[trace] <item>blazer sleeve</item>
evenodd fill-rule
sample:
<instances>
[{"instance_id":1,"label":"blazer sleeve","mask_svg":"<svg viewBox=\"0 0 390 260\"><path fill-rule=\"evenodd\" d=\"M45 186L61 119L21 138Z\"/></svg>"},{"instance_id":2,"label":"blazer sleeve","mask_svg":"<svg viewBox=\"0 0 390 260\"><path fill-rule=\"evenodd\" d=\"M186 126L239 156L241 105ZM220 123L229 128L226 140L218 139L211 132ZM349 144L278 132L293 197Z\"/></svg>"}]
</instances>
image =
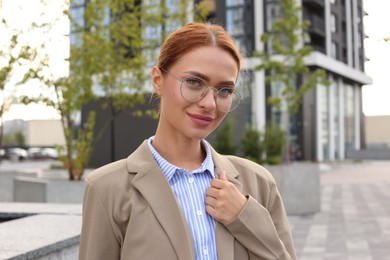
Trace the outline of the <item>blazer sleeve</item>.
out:
<instances>
[{"instance_id":1,"label":"blazer sleeve","mask_svg":"<svg viewBox=\"0 0 390 260\"><path fill-rule=\"evenodd\" d=\"M120 259L120 245L117 240L107 211L98 193L92 184L86 179L86 184L84 194L82 223L82 227L80 241L79 260L88 260L92 259L97 260L105 260L109 259L111 260Z\"/></svg>"},{"instance_id":2,"label":"blazer sleeve","mask_svg":"<svg viewBox=\"0 0 390 260\"><path fill-rule=\"evenodd\" d=\"M296 259L295 251L288 221L283 204L275 183L272 184L270 190L270 194L268 204L266 208L250 195L247 195L248 200L242 211L240 213L234 220L226 225L226 227L241 244L248 249L250 255L250 259L274 259L285 260Z\"/></svg>"}]
</instances>

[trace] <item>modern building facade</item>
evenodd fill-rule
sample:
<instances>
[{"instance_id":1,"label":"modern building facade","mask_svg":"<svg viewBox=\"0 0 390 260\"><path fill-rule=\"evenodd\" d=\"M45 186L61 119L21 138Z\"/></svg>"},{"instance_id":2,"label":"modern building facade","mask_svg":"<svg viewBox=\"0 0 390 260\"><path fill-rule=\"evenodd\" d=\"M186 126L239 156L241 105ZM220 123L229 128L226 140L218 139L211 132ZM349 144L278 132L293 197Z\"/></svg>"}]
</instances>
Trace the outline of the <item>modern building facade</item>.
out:
<instances>
[{"instance_id":1,"label":"modern building facade","mask_svg":"<svg viewBox=\"0 0 390 260\"><path fill-rule=\"evenodd\" d=\"M331 85L327 87L319 85L305 95L302 105L290 129L291 138L294 142L294 150L290 151L294 159L319 161L328 160L341 160L346 159L347 151L361 149L364 145L364 117L362 111L362 103L361 90L363 85L371 84L371 80L364 72L364 37L363 18L365 14L361 0L297 0L302 7L302 18L311 21L308 29L309 39L304 43L311 45L314 50L306 60L306 65L315 68L321 68L326 70ZM223 24L226 28L237 40L238 45L247 57L245 70L250 71L252 88L251 109L247 124L256 126L259 130L264 129L264 125L274 116L274 111L266 102L267 97L280 86L276 83L266 86L264 82L264 71L255 71L256 61L250 54L255 50L264 50L260 38L263 33L270 31L273 21L282 15L278 0L226 0L216 2L215 21Z\"/></svg>"},{"instance_id":2,"label":"modern building facade","mask_svg":"<svg viewBox=\"0 0 390 260\"><path fill-rule=\"evenodd\" d=\"M365 55L364 50L364 37L363 18L365 14L361 0L297 0L302 9L302 19L310 20L309 39L302 39L302 43L311 45L314 50L304 63L311 68L321 68L326 70L331 85L327 87L319 85L305 95L300 110L294 118L290 131L291 139L294 145L290 152L293 159L317 161L346 159L347 152L351 150L358 150L364 147L364 117L362 111L361 86L371 84L371 80L364 72ZM246 95L244 102L234 114L236 121L236 135L238 141L246 127L251 126L263 131L267 122L275 116L275 110L266 103L267 97L272 94L280 87L276 82L270 85L265 85L264 72L254 70L259 61L251 55L256 50L262 51L264 47L259 39L264 32L270 31L273 21L282 15L278 0L206 0L210 12L209 17L211 21L222 25L231 33L245 57L241 82L239 83L249 87L250 95ZM151 27L145 31L145 37L154 37L159 34L161 29L169 31L175 29L174 23L165 28ZM79 12L80 20L86 0L78 0L73 12ZM180 1L174 0L163 1L172 8L179 5ZM78 44L77 39L71 37L71 44Z\"/></svg>"}]
</instances>

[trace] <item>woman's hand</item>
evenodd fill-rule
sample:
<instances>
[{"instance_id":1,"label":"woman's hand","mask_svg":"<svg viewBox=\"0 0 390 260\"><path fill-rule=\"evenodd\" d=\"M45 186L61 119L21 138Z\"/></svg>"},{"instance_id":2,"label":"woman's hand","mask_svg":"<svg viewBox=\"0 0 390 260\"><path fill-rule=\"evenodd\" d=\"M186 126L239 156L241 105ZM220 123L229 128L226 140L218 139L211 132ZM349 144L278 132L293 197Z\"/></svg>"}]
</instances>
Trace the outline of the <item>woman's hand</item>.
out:
<instances>
[{"instance_id":1,"label":"woman's hand","mask_svg":"<svg viewBox=\"0 0 390 260\"><path fill-rule=\"evenodd\" d=\"M219 174L219 179L213 179L210 183L210 187L206 191L206 209L207 213L220 222L225 225L232 221L241 211L247 202L247 198L237 189L235 185L227 180L225 171L221 170Z\"/></svg>"}]
</instances>

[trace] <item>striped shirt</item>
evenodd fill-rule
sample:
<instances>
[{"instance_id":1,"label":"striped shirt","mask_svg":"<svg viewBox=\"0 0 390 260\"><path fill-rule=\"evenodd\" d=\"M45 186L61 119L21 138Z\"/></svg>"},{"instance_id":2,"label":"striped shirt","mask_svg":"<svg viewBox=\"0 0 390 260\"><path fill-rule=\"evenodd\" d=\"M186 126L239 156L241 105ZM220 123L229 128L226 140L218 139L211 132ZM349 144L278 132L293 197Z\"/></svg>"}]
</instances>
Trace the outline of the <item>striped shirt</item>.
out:
<instances>
[{"instance_id":1,"label":"striped shirt","mask_svg":"<svg viewBox=\"0 0 390 260\"><path fill-rule=\"evenodd\" d=\"M173 165L164 159L153 147L152 143L154 136L148 139L148 146L152 153L157 163L166 177L171 186L190 228L194 242L196 258L198 260L213 260L217 259L215 235L215 221L210 215L206 213L205 206L206 190L210 185L210 181L215 177L214 172L214 164L211 156L211 152L206 142L202 140L202 145L206 152L206 158L200 167L191 172Z\"/></svg>"}]
</instances>

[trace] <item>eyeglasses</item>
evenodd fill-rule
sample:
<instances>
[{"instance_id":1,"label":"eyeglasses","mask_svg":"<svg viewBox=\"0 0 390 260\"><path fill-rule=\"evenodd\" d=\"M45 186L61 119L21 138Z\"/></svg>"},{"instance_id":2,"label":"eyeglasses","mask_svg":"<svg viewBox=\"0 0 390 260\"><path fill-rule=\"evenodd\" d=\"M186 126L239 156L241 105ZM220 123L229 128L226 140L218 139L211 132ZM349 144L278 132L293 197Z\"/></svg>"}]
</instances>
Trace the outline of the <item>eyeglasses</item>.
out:
<instances>
[{"instance_id":1,"label":"eyeglasses","mask_svg":"<svg viewBox=\"0 0 390 260\"><path fill-rule=\"evenodd\" d=\"M176 79L181 82L180 87L181 96L188 102L193 103L200 101L207 94L210 89L214 91L214 97L216 104L217 109L223 112L230 112L237 108L241 100L241 96L239 92L233 87L222 87L218 88L212 87L208 87L205 81L197 77L193 76L183 79L176 77L173 73L161 68L159 69L163 71L174 77Z\"/></svg>"}]
</instances>

